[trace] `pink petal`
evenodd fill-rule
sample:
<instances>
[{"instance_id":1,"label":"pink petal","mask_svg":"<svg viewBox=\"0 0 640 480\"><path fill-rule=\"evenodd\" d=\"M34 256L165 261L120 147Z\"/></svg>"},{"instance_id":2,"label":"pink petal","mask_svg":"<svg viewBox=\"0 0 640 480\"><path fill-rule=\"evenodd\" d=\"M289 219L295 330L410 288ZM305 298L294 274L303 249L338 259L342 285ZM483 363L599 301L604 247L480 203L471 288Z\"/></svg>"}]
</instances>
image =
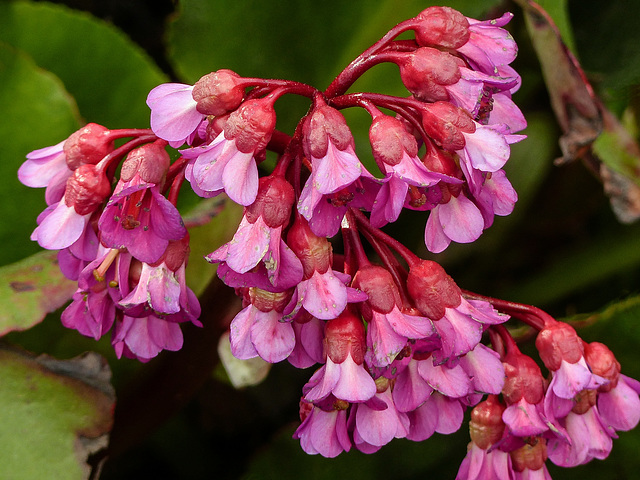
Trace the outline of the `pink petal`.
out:
<instances>
[{"instance_id":1,"label":"pink petal","mask_svg":"<svg viewBox=\"0 0 640 480\"><path fill-rule=\"evenodd\" d=\"M359 365L353 360L350 351L345 361L338 365L340 372L340 376L337 383L333 389L333 393L337 398L351 402L365 402L375 395L376 391L376 385L374 380L366 370L363 364ZM332 362L330 358L327 358L327 365Z\"/></svg>"},{"instance_id":2,"label":"pink petal","mask_svg":"<svg viewBox=\"0 0 640 480\"><path fill-rule=\"evenodd\" d=\"M313 187L323 194L328 194L336 192L355 181L360 175L362 170L362 166L352 147L348 146L345 150L340 150L330 141L328 141L328 148L325 157L313 160Z\"/></svg>"},{"instance_id":3,"label":"pink petal","mask_svg":"<svg viewBox=\"0 0 640 480\"><path fill-rule=\"evenodd\" d=\"M457 197L451 197L450 201L444 204L439 205L438 217L444 233L449 239L459 243L470 243L478 239L484 229L484 219L478 207L470 200L462 194Z\"/></svg>"},{"instance_id":4,"label":"pink petal","mask_svg":"<svg viewBox=\"0 0 640 480\"><path fill-rule=\"evenodd\" d=\"M515 404L508 406L503 413L502 418L505 423L513 434L520 437L539 435L548 430L548 426L538 411L536 405L530 404L523 398Z\"/></svg>"},{"instance_id":5,"label":"pink petal","mask_svg":"<svg viewBox=\"0 0 640 480\"><path fill-rule=\"evenodd\" d=\"M261 216L257 218L256 223L250 223L245 216L242 220L233 238L228 245L228 252L226 258L226 262L230 268L239 273L244 273L252 269L260 262L267 252L269 245L271 230L264 222Z\"/></svg>"},{"instance_id":6,"label":"pink petal","mask_svg":"<svg viewBox=\"0 0 640 480\"><path fill-rule=\"evenodd\" d=\"M249 153L245 153L236 149L229 157L223 170L222 179L226 194L235 202L241 205L246 206L251 205L257 197L259 177L256 163L253 157L253 152ZM221 155L221 157L225 155L224 151Z\"/></svg>"},{"instance_id":7,"label":"pink petal","mask_svg":"<svg viewBox=\"0 0 640 480\"><path fill-rule=\"evenodd\" d=\"M325 320L336 318L345 309L347 302L347 293L345 285L334 275L332 270L329 270L323 274L314 271L313 276L306 281L306 287L302 300L302 304L306 310L317 318Z\"/></svg>"},{"instance_id":8,"label":"pink petal","mask_svg":"<svg viewBox=\"0 0 640 480\"><path fill-rule=\"evenodd\" d=\"M425 244L428 250L433 253L440 253L448 247L451 241L449 237L444 232L439 217L439 211L441 204L432 209L427 220L425 232Z\"/></svg>"},{"instance_id":9,"label":"pink petal","mask_svg":"<svg viewBox=\"0 0 640 480\"><path fill-rule=\"evenodd\" d=\"M151 110L151 127L155 134L164 140L177 142L186 140L198 127L204 116L196 110L196 103L192 96L193 86L175 83L169 83L157 86L150 92L147 98L147 104Z\"/></svg>"},{"instance_id":10,"label":"pink petal","mask_svg":"<svg viewBox=\"0 0 640 480\"><path fill-rule=\"evenodd\" d=\"M510 152L510 148L503 134L500 133L490 126L486 126L477 124L475 132L471 134L464 133L466 144L464 150L466 159L473 168L486 172L493 172L502 168L509 158Z\"/></svg>"},{"instance_id":11,"label":"pink petal","mask_svg":"<svg viewBox=\"0 0 640 480\"><path fill-rule=\"evenodd\" d=\"M431 358L418 362L418 372L427 383L435 390L448 397L459 398L467 395L472 391L470 379L460 365L450 368L434 365L432 359Z\"/></svg>"},{"instance_id":12,"label":"pink petal","mask_svg":"<svg viewBox=\"0 0 640 480\"><path fill-rule=\"evenodd\" d=\"M50 214L46 216L34 231L33 234L41 247L51 250L58 250L69 247L81 237L89 220L91 214L83 215L78 215L73 206L68 207L63 199Z\"/></svg>"},{"instance_id":13,"label":"pink petal","mask_svg":"<svg viewBox=\"0 0 640 480\"><path fill-rule=\"evenodd\" d=\"M276 363L286 359L293 350L295 345L295 335L291 323L278 321L283 316L274 310L256 316L256 320L251 327L251 340L260 357L266 361L272 363Z\"/></svg>"},{"instance_id":14,"label":"pink petal","mask_svg":"<svg viewBox=\"0 0 640 480\"><path fill-rule=\"evenodd\" d=\"M229 337L230 341L232 354L239 359L247 359L257 357L258 353L251 340L251 328L256 319L257 309L251 305L250 304L235 316L230 325L230 333Z\"/></svg>"}]
</instances>

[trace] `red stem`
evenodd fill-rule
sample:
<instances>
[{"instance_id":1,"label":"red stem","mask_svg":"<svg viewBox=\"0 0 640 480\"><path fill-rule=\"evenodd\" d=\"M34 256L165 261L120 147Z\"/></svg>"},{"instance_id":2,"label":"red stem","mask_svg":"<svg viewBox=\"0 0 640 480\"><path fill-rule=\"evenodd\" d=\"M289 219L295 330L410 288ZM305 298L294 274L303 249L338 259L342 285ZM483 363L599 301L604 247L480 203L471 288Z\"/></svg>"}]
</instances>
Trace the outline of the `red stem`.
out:
<instances>
[{"instance_id":1,"label":"red stem","mask_svg":"<svg viewBox=\"0 0 640 480\"><path fill-rule=\"evenodd\" d=\"M537 307L533 306L485 296L468 291L462 290L464 297L468 299L473 299L482 300L490 303L499 311L510 315L518 319L539 331L544 329L557 322L556 320L547 313Z\"/></svg>"}]
</instances>

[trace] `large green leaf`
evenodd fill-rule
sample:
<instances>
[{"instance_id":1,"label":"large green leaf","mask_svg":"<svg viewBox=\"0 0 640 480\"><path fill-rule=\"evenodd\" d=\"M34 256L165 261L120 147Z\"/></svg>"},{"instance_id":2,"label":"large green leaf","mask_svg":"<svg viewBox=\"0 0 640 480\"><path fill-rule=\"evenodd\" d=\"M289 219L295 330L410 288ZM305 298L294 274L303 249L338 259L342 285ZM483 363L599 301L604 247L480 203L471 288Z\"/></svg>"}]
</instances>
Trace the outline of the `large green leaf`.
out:
<instances>
[{"instance_id":1,"label":"large green leaf","mask_svg":"<svg viewBox=\"0 0 640 480\"><path fill-rule=\"evenodd\" d=\"M0 2L0 40L8 43L29 53L38 65L56 74L63 82L67 90L75 97L81 113L85 119L113 128L147 127L149 112L144 102L150 89L167 80L140 48L114 27L89 15L51 4L21 2Z\"/></svg>"},{"instance_id":2,"label":"large green leaf","mask_svg":"<svg viewBox=\"0 0 640 480\"><path fill-rule=\"evenodd\" d=\"M17 263L5 266L0 268L0 336L12 331L24 330L29 328L43 320L46 314L52 312L62 306L71 296L77 287L76 283L65 278L59 270L56 252L45 251L29 257Z\"/></svg>"},{"instance_id":3,"label":"large green leaf","mask_svg":"<svg viewBox=\"0 0 640 480\"><path fill-rule=\"evenodd\" d=\"M29 235L36 225L36 217L45 207L43 189L31 189L19 183L16 172L25 159L25 153L35 149L56 144L79 127L79 119L75 103L56 76L38 67L30 57L0 42L0 104L2 108L0 119L0 175L3 183L0 192L0 213L2 217L0 224L0 265L14 261L39 250L37 244L29 241ZM0 4L0 12L5 8Z\"/></svg>"},{"instance_id":4,"label":"large green leaf","mask_svg":"<svg viewBox=\"0 0 640 480\"><path fill-rule=\"evenodd\" d=\"M90 470L87 460L89 455L106 446L112 422L112 411L115 399L109 380L110 375L108 367L97 354L88 354L82 357L66 361L57 360L44 356L33 358L21 352L0 348L0 443L1 447L0 478L16 480L46 479L51 480L72 480L89 478Z\"/></svg>"}]
</instances>

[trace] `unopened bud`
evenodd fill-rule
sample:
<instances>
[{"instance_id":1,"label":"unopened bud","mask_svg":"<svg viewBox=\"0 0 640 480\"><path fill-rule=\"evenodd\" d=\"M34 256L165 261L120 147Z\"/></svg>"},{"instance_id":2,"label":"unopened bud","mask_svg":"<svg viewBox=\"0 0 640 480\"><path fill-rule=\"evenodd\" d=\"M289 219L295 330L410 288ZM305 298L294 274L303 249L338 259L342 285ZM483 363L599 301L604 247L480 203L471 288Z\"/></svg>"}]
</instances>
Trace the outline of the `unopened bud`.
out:
<instances>
[{"instance_id":1,"label":"unopened bud","mask_svg":"<svg viewBox=\"0 0 640 480\"><path fill-rule=\"evenodd\" d=\"M268 227L273 228L283 227L287 225L290 217L292 208L295 201L295 196L293 188L290 183L280 176L270 176L260 178L258 192L255 202L251 206L247 207L245 214L250 223L254 223L260 215Z\"/></svg>"},{"instance_id":2,"label":"unopened bud","mask_svg":"<svg viewBox=\"0 0 640 480\"><path fill-rule=\"evenodd\" d=\"M608 382L600 387L598 391L607 392L617 386L621 369L620 363L616 359L614 355L607 346L599 342L593 342L584 345L584 355L587 363L593 374L600 376L608 380Z\"/></svg>"},{"instance_id":3,"label":"unopened bud","mask_svg":"<svg viewBox=\"0 0 640 480\"><path fill-rule=\"evenodd\" d=\"M207 115L219 116L237 109L244 97L245 89L242 82L242 77L230 70L226 69L222 69L215 72L209 73L198 80L194 86L192 93L193 98L197 103L196 109L202 114Z\"/></svg>"},{"instance_id":4,"label":"unopened bud","mask_svg":"<svg viewBox=\"0 0 640 480\"><path fill-rule=\"evenodd\" d=\"M343 363L349 353L356 364L361 365L364 361L364 356L366 349L365 330L362 320L349 311L349 309L345 309L340 316L327 322L325 329L325 337L323 342L326 355L335 363Z\"/></svg>"},{"instance_id":5,"label":"unopened bud","mask_svg":"<svg viewBox=\"0 0 640 480\"><path fill-rule=\"evenodd\" d=\"M527 444L520 448L511 452L511 458L513 463L513 467L516 472L522 472L526 469L533 471L537 471L543 467L547 459L546 440L538 436L533 444Z\"/></svg>"},{"instance_id":6,"label":"unopened bud","mask_svg":"<svg viewBox=\"0 0 640 480\"><path fill-rule=\"evenodd\" d=\"M399 62L400 73L403 84L413 95L421 100L429 102L449 100L449 94L445 87L456 83L461 79L460 66L460 60L448 53L429 47L422 47L404 56L404 62Z\"/></svg>"},{"instance_id":7,"label":"unopened bud","mask_svg":"<svg viewBox=\"0 0 640 480\"><path fill-rule=\"evenodd\" d=\"M163 183L168 169L170 165L170 158L163 145L158 143L149 143L130 151L123 163L121 170L121 180L125 182L129 181L137 174L145 182L159 185Z\"/></svg>"},{"instance_id":8,"label":"unopened bud","mask_svg":"<svg viewBox=\"0 0 640 480\"><path fill-rule=\"evenodd\" d=\"M401 303L399 292L397 287L390 272L381 266L375 265L368 265L359 269L355 275L353 281L353 286L365 292L368 296L367 302L375 311L385 314L391 312L394 307Z\"/></svg>"},{"instance_id":9,"label":"unopened bud","mask_svg":"<svg viewBox=\"0 0 640 480\"><path fill-rule=\"evenodd\" d=\"M549 370L554 371L559 369L563 360L571 364L577 363L583 357L584 353L583 343L577 334L574 328L567 324L562 322L556 322L540 331L536 339L535 344L542 361Z\"/></svg>"},{"instance_id":10,"label":"unopened bud","mask_svg":"<svg viewBox=\"0 0 640 480\"><path fill-rule=\"evenodd\" d=\"M405 154L411 157L415 157L418 152L418 146L415 137L408 132L404 123L393 117L385 115L380 115L373 119L369 132L370 141L374 158L379 164L382 163L393 166L399 164Z\"/></svg>"},{"instance_id":11,"label":"unopened bud","mask_svg":"<svg viewBox=\"0 0 640 480\"><path fill-rule=\"evenodd\" d=\"M96 164L107 155L114 150L113 142L110 138L110 130L100 125L93 123L89 123L84 127L72 134L65 142L63 148L68 168L74 170L84 164Z\"/></svg>"},{"instance_id":12,"label":"unopened bud","mask_svg":"<svg viewBox=\"0 0 640 480\"><path fill-rule=\"evenodd\" d=\"M304 279L310 278L315 271L322 274L328 271L332 264L333 256L331 243L324 237L319 237L312 232L306 220L297 216L287 235L287 244L300 260L304 270Z\"/></svg>"},{"instance_id":13,"label":"unopened bud","mask_svg":"<svg viewBox=\"0 0 640 480\"><path fill-rule=\"evenodd\" d=\"M505 401L508 405L512 405L524 398L527 403L536 405L541 402L544 396L544 379L539 367L532 358L517 351L518 352L510 352L506 357L503 363L506 377L502 393Z\"/></svg>"},{"instance_id":14,"label":"unopened bud","mask_svg":"<svg viewBox=\"0 0 640 480\"><path fill-rule=\"evenodd\" d=\"M439 102L424 105L422 112L422 123L426 132L433 140L436 143L446 150L455 151L463 149L466 143L463 133L471 133L475 132L475 125L473 120L465 110L459 108L448 102L437 101Z\"/></svg>"},{"instance_id":15,"label":"unopened bud","mask_svg":"<svg viewBox=\"0 0 640 480\"><path fill-rule=\"evenodd\" d=\"M414 28L416 36L417 43L422 46L439 46L447 48L458 48L465 44L469 39L470 34L468 21L461 13L449 7L432 6L426 9L419 14L415 19L417 23Z\"/></svg>"},{"instance_id":16,"label":"unopened bud","mask_svg":"<svg viewBox=\"0 0 640 480\"><path fill-rule=\"evenodd\" d=\"M327 153L329 141L335 145L339 150L343 150L353 143L353 139L352 134L342 114L337 110L324 104L320 104L306 120L303 127L305 153L309 156L315 158L323 158Z\"/></svg>"},{"instance_id":17,"label":"unopened bud","mask_svg":"<svg viewBox=\"0 0 640 480\"><path fill-rule=\"evenodd\" d=\"M502 437L504 431L505 425L502 419L502 415L506 407L498 401L495 396L491 396L476 406L472 411L469 426L471 440L480 448L485 450L499 441Z\"/></svg>"},{"instance_id":18,"label":"unopened bud","mask_svg":"<svg viewBox=\"0 0 640 480\"><path fill-rule=\"evenodd\" d=\"M85 215L93 212L111 193L111 185L102 169L98 170L93 164L86 164L78 167L67 181L64 199L66 206L73 206L78 215Z\"/></svg>"},{"instance_id":19,"label":"unopened bud","mask_svg":"<svg viewBox=\"0 0 640 480\"><path fill-rule=\"evenodd\" d=\"M235 140L236 147L240 152L247 153L257 152L264 149L267 145L270 139L276 124L276 115L273 105L273 100L268 98L262 99L253 99L245 101L237 110L230 114L224 128L224 133L227 140Z\"/></svg>"},{"instance_id":20,"label":"unopened bud","mask_svg":"<svg viewBox=\"0 0 640 480\"><path fill-rule=\"evenodd\" d=\"M454 308L460 305L461 301L461 291L454 281L444 270L440 265L435 262L427 260L421 260L410 267L410 269L407 279L407 287L409 294L413 300L416 307L422 314L432 320L438 320L444 316L446 312L446 308Z\"/></svg>"}]
</instances>

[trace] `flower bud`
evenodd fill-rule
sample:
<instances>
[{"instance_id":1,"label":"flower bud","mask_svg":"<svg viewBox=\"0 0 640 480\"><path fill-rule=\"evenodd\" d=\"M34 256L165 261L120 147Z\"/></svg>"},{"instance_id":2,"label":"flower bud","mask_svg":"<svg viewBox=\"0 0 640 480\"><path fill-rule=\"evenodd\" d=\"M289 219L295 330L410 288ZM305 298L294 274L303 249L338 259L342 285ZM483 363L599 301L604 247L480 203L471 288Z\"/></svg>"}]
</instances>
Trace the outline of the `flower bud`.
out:
<instances>
[{"instance_id":1,"label":"flower bud","mask_svg":"<svg viewBox=\"0 0 640 480\"><path fill-rule=\"evenodd\" d=\"M475 125L473 120L465 110L459 108L448 102L439 101L424 106L422 112L422 123L427 134L440 146L445 150L454 151L463 149L466 143L463 133L471 133L475 132Z\"/></svg>"},{"instance_id":2,"label":"flower bud","mask_svg":"<svg viewBox=\"0 0 640 480\"><path fill-rule=\"evenodd\" d=\"M256 287L250 287L248 293L251 304L257 309L263 312L269 312L273 310L280 312L282 312L289 302L292 295L292 288L284 292L271 292L260 289Z\"/></svg>"},{"instance_id":3,"label":"flower bud","mask_svg":"<svg viewBox=\"0 0 640 480\"><path fill-rule=\"evenodd\" d=\"M399 120L393 117L386 115L379 115L373 119L370 129L369 134L373 155L376 162L393 166L399 164L405 154L411 157L415 157L418 152L418 146L415 137L408 132L404 124Z\"/></svg>"},{"instance_id":4,"label":"flower bud","mask_svg":"<svg viewBox=\"0 0 640 480\"><path fill-rule=\"evenodd\" d=\"M454 281L444 270L440 265L435 262L427 260L421 260L411 266L407 280L407 287L409 294L413 300L415 305L422 314L432 320L438 320L444 316L446 312L446 308L454 308L460 305L461 301L461 291Z\"/></svg>"},{"instance_id":5,"label":"flower bud","mask_svg":"<svg viewBox=\"0 0 640 480\"><path fill-rule=\"evenodd\" d=\"M293 187L282 176L269 176L260 178L257 197L255 202L246 209L245 215L250 223L254 223L260 215L268 227L273 228L283 227L287 225L290 217L295 198Z\"/></svg>"},{"instance_id":6,"label":"flower bud","mask_svg":"<svg viewBox=\"0 0 640 480\"><path fill-rule=\"evenodd\" d=\"M512 405L524 398L527 403L534 405L540 403L544 396L544 379L539 367L532 358L517 351L517 353L511 352L507 355L503 363L506 377L502 393L505 401L508 405Z\"/></svg>"},{"instance_id":7,"label":"flower bud","mask_svg":"<svg viewBox=\"0 0 640 480\"><path fill-rule=\"evenodd\" d=\"M460 47L468 41L470 36L468 20L461 13L449 7L432 6L423 11L415 18L416 22L415 31L417 43L422 46L432 45L455 49Z\"/></svg>"},{"instance_id":8,"label":"flower bud","mask_svg":"<svg viewBox=\"0 0 640 480\"><path fill-rule=\"evenodd\" d=\"M226 69L222 69L215 72L209 73L198 80L194 86L192 93L193 98L197 103L196 109L202 114L207 115L219 116L237 109L244 97L245 89L242 82L242 77L230 70Z\"/></svg>"},{"instance_id":9,"label":"flower bud","mask_svg":"<svg viewBox=\"0 0 640 480\"><path fill-rule=\"evenodd\" d=\"M485 450L499 441L502 437L504 431L505 425L502 419L502 415L506 407L498 401L493 395L486 400L477 405L472 411L469 426L471 440L480 448Z\"/></svg>"},{"instance_id":10,"label":"flower bud","mask_svg":"<svg viewBox=\"0 0 640 480\"><path fill-rule=\"evenodd\" d=\"M123 163L121 170L121 180L125 182L131 181L136 174L145 182L156 184L163 184L168 169L170 165L170 158L163 145L158 143L149 143L130 151Z\"/></svg>"},{"instance_id":11,"label":"flower bud","mask_svg":"<svg viewBox=\"0 0 640 480\"><path fill-rule=\"evenodd\" d=\"M353 287L360 289L368 295L367 303L376 311L385 314L390 313L395 306L401 303L400 296L396 285L390 272L381 266L375 265L366 265L358 270L353 279Z\"/></svg>"},{"instance_id":12,"label":"flower bud","mask_svg":"<svg viewBox=\"0 0 640 480\"><path fill-rule=\"evenodd\" d=\"M167 248L161 258L151 266L156 266L164 262L169 270L173 272L177 271L182 265L186 265L190 251L189 240L189 234L187 233L182 239L174 241L169 241Z\"/></svg>"},{"instance_id":13,"label":"flower bud","mask_svg":"<svg viewBox=\"0 0 640 480\"><path fill-rule=\"evenodd\" d=\"M86 164L78 167L67 181L64 199L66 205L70 207L73 206L78 215L86 215L94 211L111 193L111 185L102 169L98 170L93 164Z\"/></svg>"},{"instance_id":14,"label":"flower bud","mask_svg":"<svg viewBox=\"0 0 640 480\"><path fill-rule=\"evenodd\" d=\"M339 150L343 150L353 143L353 138L350 130L342 114L337 110L324 104L320 104L306 120L303 126L305 152L309 157L322 158L326 155L328 148L329 142L335 145Z\"/></svg>"},{"instance_id":15,"label":"flower bud","mask_svg":"<svg viewBox=\"0 0 640 480\"><path fill-rule=\"evenodd\" d=\"M346 308L341 315L334 319L328 321L325 328L325 336L323 343L326 355L335 363L343 363L349 353L356 364L361 365L364 361L364 356L366 349L365 331L363 323L360 318L356 316Z\"/></svg>"},{"instance_id":16,"label":"flower bud","mask_svg":"<svg viewBox=\"0 0 640 480\"><path fill-rule=\"evenodd\" d=\"M582 340L581 340L572 326L562 322L556 322L540 331L536 339L535 344L542 361L549 370L554 371L559 369L563 360L571 364L577 363L584 356L584 349Z\"/></svg>"},{"instance_id":17,"label":"flower bud","mask_svg":"<svg viewBox=\"0 0 640 480\"><path fill-rule=\"evenodd\" d=\"M304 279L310 278L315 271L322 274L331 268L333 258L331 243L324 237L317 237L311 230L306 220L298 216L289 231L287 237L287 244L300 260L304 270Z\"/></svg>"},{"instance_id":18,"label":"flower bud","mask_svg":"<svg viewBox=\"0 0 640 480\"><path fill-rule=\"evenodd\" d=\"M68 168L74 170L84 164L96 164L107 155L114 150L113 142L110 137L110 130L100 125L93 123L89 123L84 127L72 134L65 142L63 148Z\"/></svg>"},{"instance_id":19,"label":"flower bud","mask_svg":"<svg viewBox=\"0 0 640 480\"><path fill-rule=\"evenodd\" d=\"M273 105L273 99L253 99L245 101L239 108L230 114L224 128L224 135L227 140L235 140L237 149L241 152L246 153L257 152L264 149L267 145L270 139L276 124L276 115Z\"/></svg>"},{"instance_id":20,"label":"flower bud","mask_svg":"<svg viewBox=\"0 0 640 480\"><path fill-rule=\"evenodd\" d=\"M448 53L429 47L423 47L403 56L404 61L399 63L401 79L406 88L418 99L429 102L442 101L449 101L449 94L445 87L456 83L461 79L460 66L461 61Z\"/></svg>"},{"instance_id":21,"label":"flower bud","mask_svg":"<svg viewBox=\"0 0 640 480\"><path fill-rule=\"evenodd\" d=\"M522 472L526 469L533 471L541 469L544 465L547 459L546 441L538 436L533 444L526 444L522 447L511 452L511 458L513 463L513 467L516 472Z\"/></svg>"},{"instance_id":22,"label":"flower bud","mask_svg":"<svg viewBox=\"0 0 640 480\"><path fill-rule=\"evenodd\" d=\"M614 355L606 345L598 342L593 342L584 345L584 355L587 363L593 374L600 376L608 380L609 382L601 386L598 390L606 393L617 386L621 369L620 363L616 359Z\"/></svg>"}]
</instances>

